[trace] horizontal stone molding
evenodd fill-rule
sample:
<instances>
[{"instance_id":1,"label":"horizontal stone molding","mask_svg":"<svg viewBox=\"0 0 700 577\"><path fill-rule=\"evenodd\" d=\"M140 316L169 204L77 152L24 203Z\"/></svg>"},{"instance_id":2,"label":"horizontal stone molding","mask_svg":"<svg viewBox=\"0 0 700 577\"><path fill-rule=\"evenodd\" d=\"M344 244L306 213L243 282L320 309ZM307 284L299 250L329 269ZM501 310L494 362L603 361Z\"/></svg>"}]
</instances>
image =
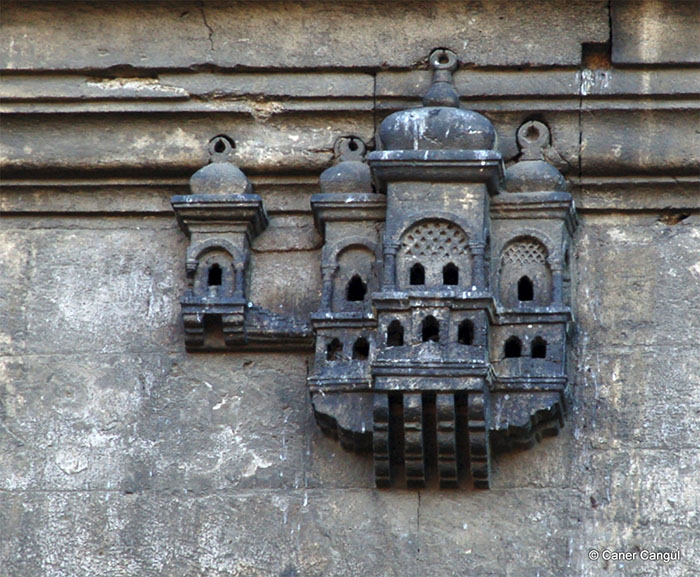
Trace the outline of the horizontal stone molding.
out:
<instances>
[{"instance_id":1,"label":"horizontal stone molding","mask_svg":"<svg viewBox=\"0 0 700 577\"><path fill-rule=\"evenodd\" d=\"M0 183L0 216L67 214L86 215L159 215L173 217L169 199L173 195L188 193L188 179L176 177L142 179L123 178L64 179L3 179ZM584 214L591 212L636 212L670 210L700 211L700 177L686 176L625 175L621 176L580 177L570 176L569 180L578 212ZM272 216L307 216L311 214L310 197L319 190L317 173L295 175L277 175L251 178L255 191L263 197L267 213ZM271 227L277 229L277 223L273 220Z\"/></svg>"},{"instance_id":2,"label":"horizontal stone molding","mask_svg":"<svg viewBox=\"0 0 700 577\"><path fill-rule=\"evenodd\" d=\"M168 72L119 75L105 71L90 74L42 73L5 73L0 88L0 113L17 113L200 112L226 112L244 114L263 119L290 112L311 111L353 111L374 109L392 111L419 105L422 93L429 87L430 75L426 70L354 72L281 72L265 70L257 73L243 72ZM700 82L700 71L692 68L591 69L567 67L542 69L468 69L455 73L455 84L464 105L473 109L477 103L485 110L516 110L531 102L557 110L576 109L583 105L587 109L629 109L648 108L651 100L653 108L697 108Z\"/></svg>"},{"instance_id":3,"label":"horizontal stone molding","mask_svg":"<svg viewBox=\"0 0 700 577\"><path fill-rule=\"evenodd\" d=\"M91 173L122 175L185 175L207 161L204 143L219 134L227 134L236 141L236 162L249 174L321 172L333 159L333 142L352 133L372 146L376 124L396 110L418 106L420 94L427 88L430 74L424 70L337 73L324 71L310 73L272 72L259 73L167 73L146 77L104 77L62 74L6 74L0 89L3 130L0 165L5 177L42 174L62 176ZM499 134L499 149L507 163L517 159L516 127L534 117L547 123L552 133L552 157L547 159L569 177L579 172L586 177L649 173L698 174L698 159L687 153L696 146L695 126L700 108L700 71L677 67L671 68L580 70L572 68L463 70L455 75L463 106L485 113Z\"/></svg>"}]
</instances>

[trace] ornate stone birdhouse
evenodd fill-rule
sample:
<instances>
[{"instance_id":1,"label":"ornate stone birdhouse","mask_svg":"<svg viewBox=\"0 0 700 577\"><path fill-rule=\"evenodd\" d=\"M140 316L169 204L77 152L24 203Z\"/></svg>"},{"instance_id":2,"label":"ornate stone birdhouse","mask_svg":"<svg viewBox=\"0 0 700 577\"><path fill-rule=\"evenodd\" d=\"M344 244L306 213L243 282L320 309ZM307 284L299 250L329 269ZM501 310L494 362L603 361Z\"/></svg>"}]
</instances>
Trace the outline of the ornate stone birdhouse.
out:
<instances>
[{"instance_id":1,"label":"ornate stone birdhouse","mask_svg":"<svg viewBox=\"0 0 700 577\"><path fill-rule=\"evenodd\" d=\"M322 264L324 286L321 308L312 318L316 339L315 361L309 384L318 424L350 450L373 450L376 486L404 485L423 488L431 475L443 487L457 487L461 479L470 477L476 487L489 488L492 452L530 444L542 434L556 434L567 407L567 340L572 320L569 305L569 249L575 224L574 206L561 173L543 161L542 151L549 143L549 130L540 122L527 122L517 134L523 157L505 172L493 125L483 115L461 108L451 77L458 63L452 51L438 50L429 57L434 79L421 107L394 113L383 120L377 135L378 149L367 156L368 166L361 163L362 144L352 140L356 151L340 154L341 162L321 175L322 192L311 199L317 225L325 239Z\"/></svg>"},{"instance_id":2,"label":"ornate stone birdhouse","mask_svg":"<svg viewBox=\"0 0 700 577\"><path fill-rule=\"evenodd\" d=\"M451 77L458 63L453 52L438 49L429 57L434 77L421 107L393 113L382 121L376 136L377 150L369 153L360 138L344 137L335 144L338 163L321 173L320 192L310 199L316 226L322 238L320 306L307 322L267 311L249 301L246 286L252 239L268 225L261 198L253 193L247 178L230 160L233 143L221 136L211 142L212 163L192 176L190 195L173 197L172 204L182 228L191 239L186 264L189 287L181 302L188 350L305 348L314 345L314 362L307 378L316 419L323 431L337 438L347 450L373 452L376 486L424 487L432 477L445 489L470 478L475 487L489 488L493 452L530 446L544 434L557 434L568 407L567 340L573 329L570 302L570 249L577 218L564 177L543 159L549 144L549 130L542 122L528 121L517 131L521 159L505 171L493 124L481 114L462 108Z\"/></svg>"}]
</instances>

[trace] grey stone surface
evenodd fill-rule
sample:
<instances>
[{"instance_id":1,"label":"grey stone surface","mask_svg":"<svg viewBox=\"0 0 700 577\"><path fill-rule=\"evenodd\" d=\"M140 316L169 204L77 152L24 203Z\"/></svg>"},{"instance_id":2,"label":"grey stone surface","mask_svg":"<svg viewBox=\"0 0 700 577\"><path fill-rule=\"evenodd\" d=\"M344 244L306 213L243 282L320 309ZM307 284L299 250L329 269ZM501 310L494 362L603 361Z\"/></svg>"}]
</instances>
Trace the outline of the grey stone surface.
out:
<instances>
[{"instance_id":1,"label":"grey stone surface","mask_svg":"<svg viewBox=\"0 0 700 577\"><path fill-rule=\"evenodd\" d=\"M424 3L218 2L4 3L2 19L3 70L11 76L3 82L0 202L0 577L248 577L485 575L575 577L694 577L700 573L700 396L697 336L700 332L700 198L697 175L697 71L697 3L612 1L612 67L580 69L581 43L604 43L610 38L608 2L507 2ZM330 165L336 137L353 134L370 142L377 123L393 111L418 104L431 75L422 67L429 52L440 45L453 48L469 67L455 75L464 105L490 117L499 133L499 147L509 163L516 159L514 129L530 118L548 123L582 220L576 239L576 368L572 411L558 438L545 440L532 451L496 456L491 491L376 491L372 487L372 459L345 452L316 427L305 383L311 360L306 354L185 354L178 300L184 288L185 237L180 233L167 201L206 160L206 142L215 134L228 133L239 143L236 157L268 209L271 227L256 240L251 295L263 305L308 313L318 308L320 251L311 224L309 197L318 191L318 174ZM681 550L681 558L667 562L589 560L591 550Z\"/></svg>"},{"instance_id":2,"label":"grey stone surface","mask_svg":"<svg viewBox=\"0 0 700 577\"><path fill-rule=\"evenodd\" d=\"M474 0L462 3L409 1L401 4L379 5L368 0L335 2L332 8L318 2L277 2L238 2L233 5L214 1L169 3L161 1L146 3L124 2L108 5L44 3L35 6L11 5L6 9L2 67L10 69L91 69L97 61L102 68L121 66L153 68L180 68L206 64L227 67L317 68L332 67L398 66L409 67L422 60L436 46L451 47L463 61L486 65L526 65L575 64L579 62L581 42L604 42L609 37L608 2L603 0L576 0L562 5L540 2L531 4L526 12L507 0L485 4ZM408 50L395 50L396 29L405 38L413 39ZM559 42L556 51L551 49L553 42ZM112 24L103 27L106 18Z\"/></svg>"},{"instance_id":3,"label":"grey stone surface","mask_svg":"<svg viewBox=\"0 0 700 577\"><path fill-rule=\"evenodd\" d=\"M321 170L332 158L332 146L338 136L351 133L370 140L373 130L373 116L371 112L348 116L339 123L326 113L280 118L275 116L274 107L261 118L245 112L225 116L224 121L217 115L208 115L208 119L186 113L178 114L176 120L156 114L129 118L123 114L111 117L109 138L105 137L102 121L89 117L76 118L67 124L61 116L52 116L39 122L26 123L22 115L9 115L3 123L2 165L6 174L44 171L49 173L75 171L116 171L128 168L130 173L151 176L185 169L190 174L208 161L207 150L201 146L217 134L229 134L237 143L235 158L238 165L249 175L251 166L255 172L281 173L305 170Z\"/></svg>"},{"instance_id":4,"label":"grey stone surface","mask_svg":"<svg viewBox=\"0 0 700 577\"><path fill-rule=\"evenodd\" d=\"M613 0L611 17L612 29L612 59L615 64L650 64L673 63L691 64L700 62L700 39L697 34L700 23L700 11L696 2L690 0Z\"/></svg>"}]
</instances>

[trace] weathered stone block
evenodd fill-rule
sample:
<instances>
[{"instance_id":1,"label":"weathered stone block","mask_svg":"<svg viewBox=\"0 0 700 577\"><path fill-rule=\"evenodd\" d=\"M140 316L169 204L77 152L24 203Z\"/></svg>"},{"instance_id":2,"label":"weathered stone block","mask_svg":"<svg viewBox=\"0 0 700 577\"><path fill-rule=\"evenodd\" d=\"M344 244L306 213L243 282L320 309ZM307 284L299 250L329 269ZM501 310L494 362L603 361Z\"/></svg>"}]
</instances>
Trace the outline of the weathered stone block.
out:
<instances>
[{"instance_id":1,"label":"weathered stone block","mask_svg":"<svg viewBox=\"0 0 700 577\"><path fill-rule=\"evenodd\" d=\"M9 69L80 69L93 67L97 58L101 67L178 68L209 64L224 67L312 68L385 66L408 67L422 60L433 47L442 46L454 49L463 61L483 65L511 65L578 64L582 42L605 42L609 36L608 2L603 0L575 0L567 4L532 3L524 13L518 6L504 0L486 5L478 2L453 3L444 1L425 4L416 1L382 6L368 1L335 3L332 9L317 3L245 2L234 5L154 2L136 7L128 5L104 6L81 5L69 9L60 5L19 6L7 9L2 66Z\"/></svg>"},{"instance_id":2,"label":"weathered stone block","mask_svg":"<svg viewBox=\"0 0 700 577\"><path fill-rule=\"evenodd\" d=\"M4 519L3 538L0 548L0 576L7 577L38 575L56 577L67 575L92 575L97 577L138 575L142 577L190 577L194 575L263 577L300 575L295 568L298 564L296 552L299 533L301 497L275 493L264 495L233 495L222 493L205 496L193 496L181 491L169 493L152 493L140 495L123 495L111 492L18 493L0 502L0 518ZM50 531L36 529L50 527Z\"/></svg>"},{"instance_id":3,"label":"weathered stone block","mask_svg":"<svg viewBox=\"0 0 700 577\"><path fill-rule=\"evenodd\" d=\"M700 53L698 39L698 28L700 24L700 12L696 3L692 0L614 0L611 5L612 41L612 59L615 64L688 64L700 62Z\"/></svg>"},{"instance_id":4,"label":"weathered stone block","mask_svg":"<svg viewBox=\"0 0 700 577\"><path fill-rule=\"evenodd\" d=\"M419 547L417 517L419 499L412 491L388 494L374 490L317 490L304 492L303 506L300 511L299 544L299 575L319 577L329 575L348 577L356 575L369 574L390 577L417 576L422 573L415 567Z\"/></svg>"},{"instance_id":5,"label":"weathered stone block","mask_svg":"<svg viewBox=\"0 0 700 577\"><path fill-rule=\"evenodd\" d=\"M576 490L534 490L522 488L518 491L494 490L469 494L421 493L419 516L420 564L435 574L458 577L467 574L476 574L485 576L520 575L537 575L555 577L568 574L570 540L577 530L579 510L584 506L583 498ZM523 531L514 527L538 527L534 532Z\"/></svg>"},{"instance_id":6,"label":"weathered stone block","mask_svg":"<svg viewBox=\"0 0 700 577\"><path fill-rule=\"evenodd\" d=\"M23 228L27 243L30 270L27 275L26 332L28 340L27 351L34 353L112 352L119 351L159 352L181 348L177 301L181 289L180 268L183 242L173 222L143 220L137 223L115 219L97 220L87 225L47 219L34 224L25 222L17 225Z\"/></svg>"},{"instance_id":7,"label":"weathered stone block","mask_svg":"<svg viewBox=\"0 0 700 577\"><path fill-rule=\"evenodd\" d=\"M291 357L282 366L265 355L237 355L138 356L110 355L20 357L22 374L3 389L3 424L12 434L0 438L0 454L14 473L1 481L5 490L115 490L133 494L145 491L185 490L198 494L222 489L261 487L269 488L302 486L304 481L304 434L307 409L304 387L306 368L303 358Z\"/></svg>"},{"instance_id":8,"label":"weathered stone block","mask_svg":"<svg viewBox=\"0 0 700 577\"><path fill-rule=\"evenodd\" d=\"M700 330L700 261L697 250L698 236L698 216L682 212L662 214L629 216L622 218L587 215L577 245L577 315L580 319L579 342L584 351L592 346L603 346L660 347L688 345Z\"/></svg>"}]
</instances>

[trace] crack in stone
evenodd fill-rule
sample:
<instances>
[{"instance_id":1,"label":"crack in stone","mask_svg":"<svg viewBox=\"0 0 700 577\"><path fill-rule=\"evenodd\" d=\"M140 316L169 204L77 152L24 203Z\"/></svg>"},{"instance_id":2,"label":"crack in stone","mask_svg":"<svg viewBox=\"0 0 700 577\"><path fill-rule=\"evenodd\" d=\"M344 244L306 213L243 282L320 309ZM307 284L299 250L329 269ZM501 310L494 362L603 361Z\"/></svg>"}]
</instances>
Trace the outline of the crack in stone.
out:
<instances>
[{"instance_id":1,"label":"crack in stone","mask_svg":"<svg viewBox=\"0 0 700 577\"><path fill-rule=\"evenodd\" d=\"M213 38L214 32L213 28L209 24L207 20L204 8L204 4L202 1L199 8L201 14L204 26L208 29L208 38L210 45L210 49L212 52L215 51Z\"/></svg>"}]
</instances>

